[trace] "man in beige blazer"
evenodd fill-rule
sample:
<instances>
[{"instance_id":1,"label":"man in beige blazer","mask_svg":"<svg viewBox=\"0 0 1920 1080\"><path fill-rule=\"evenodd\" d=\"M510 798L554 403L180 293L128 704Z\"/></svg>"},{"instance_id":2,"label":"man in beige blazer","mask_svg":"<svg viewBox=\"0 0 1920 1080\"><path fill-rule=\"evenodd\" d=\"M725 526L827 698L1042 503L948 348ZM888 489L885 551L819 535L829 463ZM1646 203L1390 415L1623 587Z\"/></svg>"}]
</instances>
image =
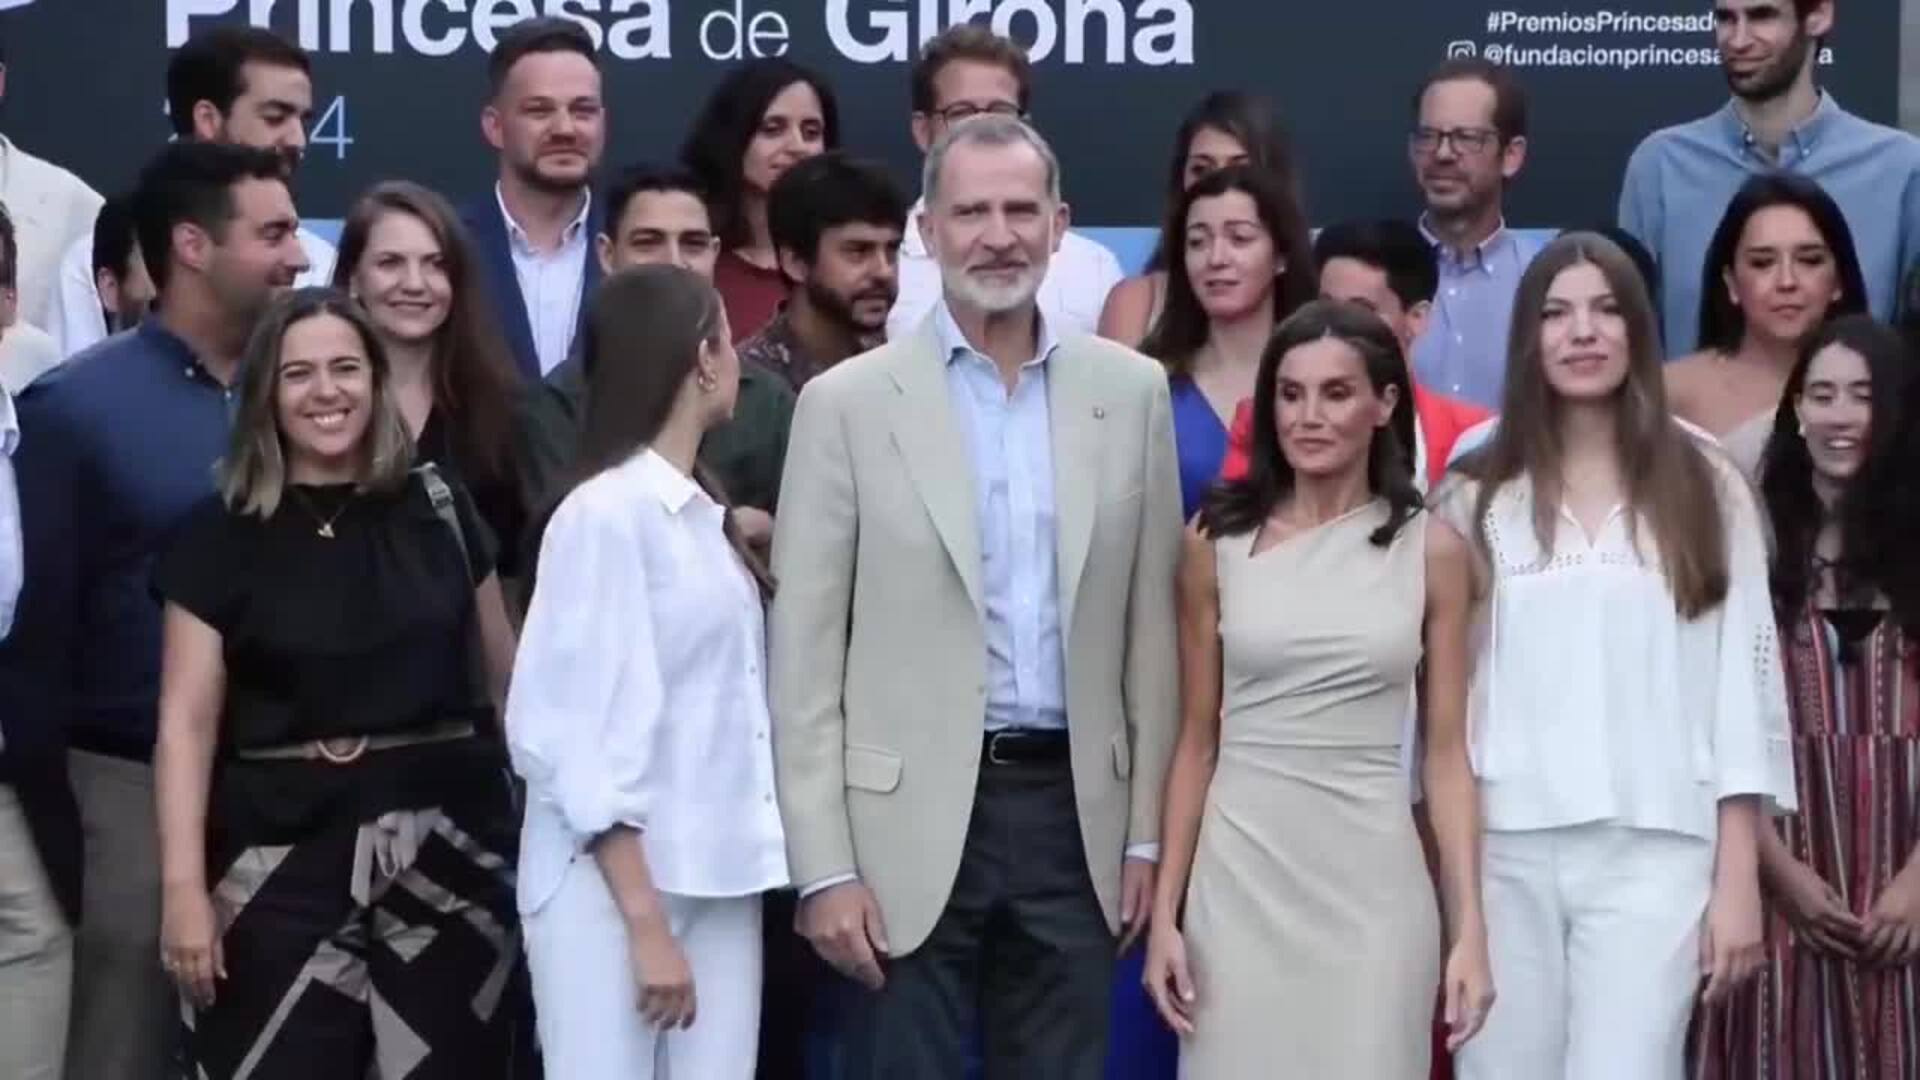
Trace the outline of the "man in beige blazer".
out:
<instances>
[{"instance_id":1,"label":"man in beige blazer","mask_svg":"<svg viewBox=\"0 0 1920 1080\"><path fill-rule=\"evenodd\" d=\"M798 928L828 962L863 985L844 1010L836 1068L841 1079L958 1077L976 1031L984 1027L989 1075L1091 1080L1103 1071L1115 948L1145 922L1157 848L1160 789L1175 729L1177 690L1173 580L1182 521L1167 385L1161 369L1134 352L1092 338L1059 339L1038 312L1034 295L1067 223L1056 157L1020 119L987 115L962 122L935 145L926 163L921 234L942 267L944 300L914 334L840 364L807 384L794 417L775 541L770 681L779 794L800 901Z\"/></svg>"}]
</instances>

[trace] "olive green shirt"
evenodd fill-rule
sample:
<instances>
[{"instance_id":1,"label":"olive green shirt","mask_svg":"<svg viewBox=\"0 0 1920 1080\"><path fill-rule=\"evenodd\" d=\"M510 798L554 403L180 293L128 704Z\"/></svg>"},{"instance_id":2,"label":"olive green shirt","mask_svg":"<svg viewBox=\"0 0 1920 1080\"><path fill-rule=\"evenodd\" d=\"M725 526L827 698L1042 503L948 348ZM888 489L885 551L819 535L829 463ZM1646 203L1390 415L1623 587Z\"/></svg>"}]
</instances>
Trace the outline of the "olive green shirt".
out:
<instances>
[{"instance_id":1,"label":"olive green shirt","mask_svg":"<svg viewBox=\"0 0 1920 1080\"><path fill-rule=\"evenodd\" d=\"M753 363L743 362L733 418L706 433L699 451L699 462L715 476L732 505L749 506L774 514L796 396L781 377ZM523 390L518 407L519 473L526 505L538 513L548 507L573 460L586 412L589 385L577 353L555 368L546 379Z\"/></svg>"}]
</instances>

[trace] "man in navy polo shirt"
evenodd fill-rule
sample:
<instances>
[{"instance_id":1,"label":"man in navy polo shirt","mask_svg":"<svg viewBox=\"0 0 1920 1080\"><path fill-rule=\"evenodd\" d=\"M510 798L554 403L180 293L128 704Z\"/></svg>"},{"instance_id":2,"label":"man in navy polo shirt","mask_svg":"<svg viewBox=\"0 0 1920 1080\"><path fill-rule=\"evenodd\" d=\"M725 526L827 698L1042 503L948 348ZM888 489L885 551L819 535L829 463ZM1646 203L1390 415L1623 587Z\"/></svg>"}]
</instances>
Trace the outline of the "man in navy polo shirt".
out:
<instances>
[{"instance_id":1,"label":"man in navy polo shirt","mask_svg":"<svg viewBox=\"0 0 1920 1080\"><path fill-rule=\"evenodd\" d=\"M38 848L68 918L76 922L74 985L66 1075L70 1080L147 1080L162 1075L178 1005L159 963L160 882L150 762L159 689L161 611L148 589L155 554L186 510L213 491L213 464L225 452L239 364L250 330L267 303L308 267L281 160L271 151L205 142L166 146L144 169L132 200L135 228L157 290L156 312L135 331L98 343L34 386L20 399L21 444L16 459L27 579L11 636L0 648L0 709L8 720L0 777L17 788ZM65 742L72 789L68 796L58 753Z\"/></svg>"}]
</instances>

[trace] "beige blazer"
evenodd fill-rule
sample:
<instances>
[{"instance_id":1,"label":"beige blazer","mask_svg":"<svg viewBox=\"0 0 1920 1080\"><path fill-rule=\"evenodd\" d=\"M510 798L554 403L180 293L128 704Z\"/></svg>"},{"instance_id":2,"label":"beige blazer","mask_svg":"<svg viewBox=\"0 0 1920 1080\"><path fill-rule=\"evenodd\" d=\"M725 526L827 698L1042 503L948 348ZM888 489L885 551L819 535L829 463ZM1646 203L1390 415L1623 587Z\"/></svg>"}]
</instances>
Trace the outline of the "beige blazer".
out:
<instances>
[{"instance_id":1,"label":"beige blazer","mask_svg":"<svg viewBox=\"0 0 1920 1080\"><path fill-rule=\"evenodd\" d=\"M770 690L778 787L794 881L801 887L855 873L875 891L895 956L920 946L944 909L958 870L981 763L987 684L980 539L970 453L949 397L945 366L929 321L914 335L849 360L809 382L798 400L785 467L772 562L778 585L770 627ZM1125 847L1158 839L1161 788L1176 728L1177 686L1174 575L1183 522L1166 376L1151 360L1099 338L1066 339L1048 362L1066 691L1076 802L1090 875L1110 925L1118 926L1120 870Z\"/></svg>"},{"instance_id":2,"label":"beige blazer","mask_svg":"<svg viewBox=\"0 0 1920 1080\"><path fill-rule=\"evenodd\" d=\"M75 240L91 234L103 199L70 171L35 157L0 135L0 197L14 225L18 247L18 317L47 331L50 303L57 284L61 256Z\"/></svg>"}]
</instances>

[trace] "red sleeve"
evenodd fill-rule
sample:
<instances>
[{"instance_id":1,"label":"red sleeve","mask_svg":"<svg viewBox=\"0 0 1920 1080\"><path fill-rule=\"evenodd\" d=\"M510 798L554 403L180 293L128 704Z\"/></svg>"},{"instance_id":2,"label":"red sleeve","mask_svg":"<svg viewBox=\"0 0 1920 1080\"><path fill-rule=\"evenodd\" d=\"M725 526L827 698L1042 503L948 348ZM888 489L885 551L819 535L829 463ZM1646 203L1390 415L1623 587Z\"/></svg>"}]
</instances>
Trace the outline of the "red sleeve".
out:
<instances>
[{"instance_id":1,"label":"red sleeve","mask_svg":"<svg viewBox=\"0 0 1920 1080\"><path fill-rule=\"evenodd\" d=\"M1227 450L1223 460L1219 476L1220 481L1233 481L1242 478L1248 470L1251 439L1251 401L1242 401L1236 408L1229 432Z\"/></svg>"}]
</instances>

